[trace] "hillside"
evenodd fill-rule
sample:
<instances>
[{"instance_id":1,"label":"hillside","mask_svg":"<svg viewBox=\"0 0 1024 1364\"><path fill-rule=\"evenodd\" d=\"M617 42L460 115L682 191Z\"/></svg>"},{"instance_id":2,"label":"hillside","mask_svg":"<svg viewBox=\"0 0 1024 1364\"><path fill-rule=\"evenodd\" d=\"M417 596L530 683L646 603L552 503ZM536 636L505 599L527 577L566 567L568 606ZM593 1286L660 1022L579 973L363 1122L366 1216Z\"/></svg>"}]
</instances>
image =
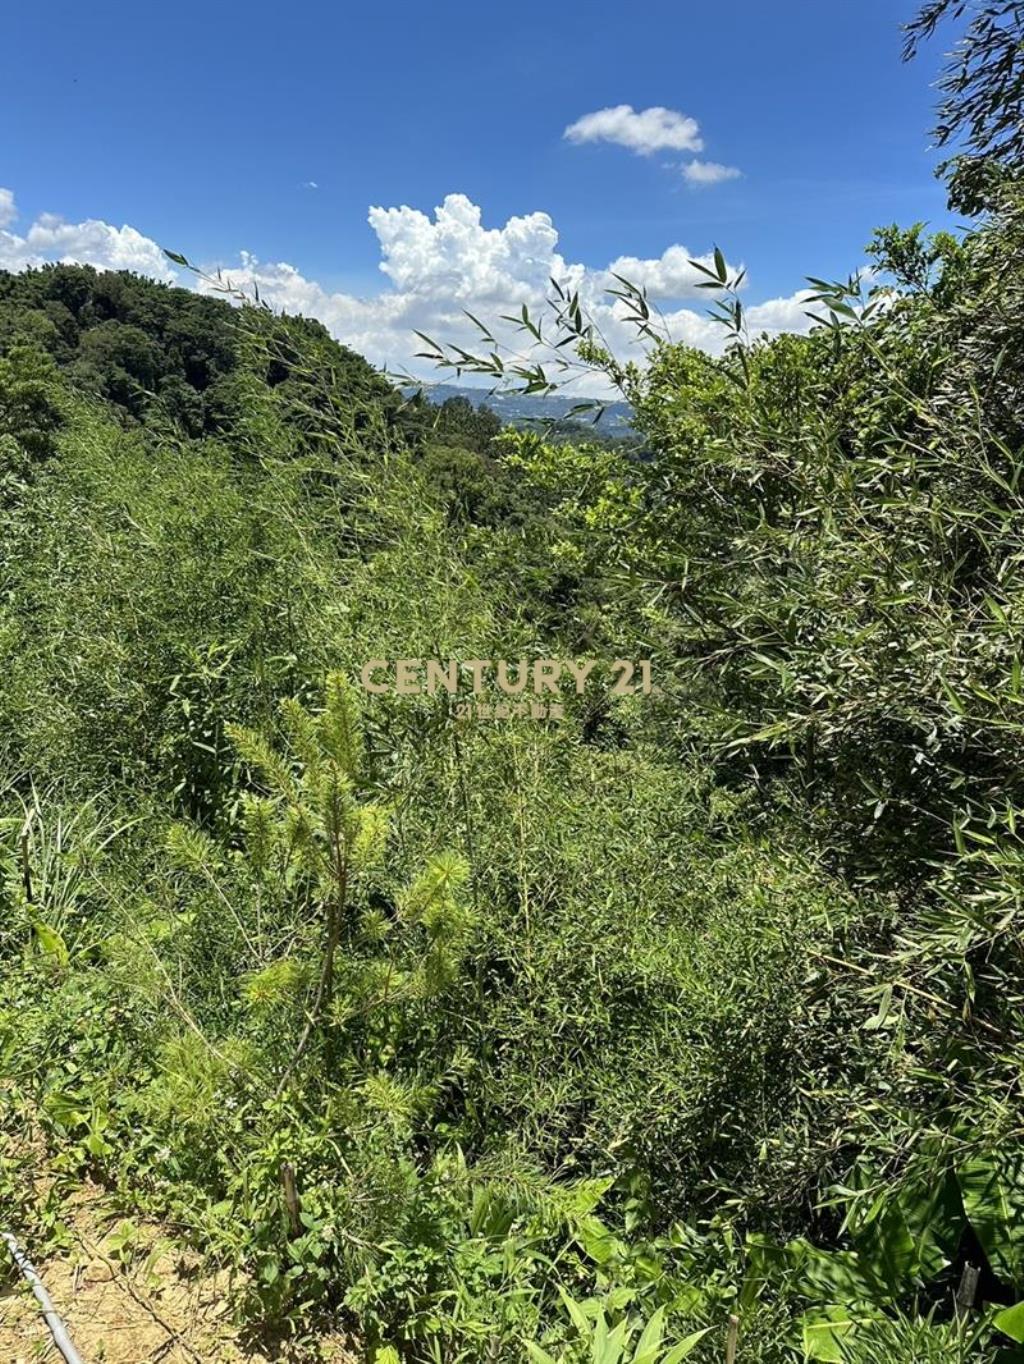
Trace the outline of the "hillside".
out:
<instances>
[{"instance_id":1,"label":"hillside","mask_svg":"<svg viewBox=\"0 0 1024 1364\"><path fill-rule=\"evenodd\" d=\"M143 1283L163 1265L184 1358L199 1358L178 1293L222 1284L233 1357L323 1359L342 1337L375 1364L581 1364L787 1364L804 1359L863 1364L1012 1364L1024 1339L1022 932L1024 470L1024 196L1017 159L1005 150L949 169L950 193L974 223L958 235L889 226L875 234L873 284L816 282L812 331L760 340L743 331L738 281L719 252L713 281L727 341L721 357L656 338L644 367L620 367L571 305L561 311L555 353L619 386L645 450L522 428L451 393L441 406L401 392L317 322L69 264L0 276L0 964L0 1231L9 1229L65 1282L83 1190L106 1257Z\"/></svg>"},{"instance_id":2,"label":"hillside","mask_svg":"<svg viewBox=\"0 0 1024 1364\"><path fill-rule=\"evenodd\" d=\"M526 426L569 421L573 421L574 411L586 403L596 403L590 413L577 413L574 424L582 438L590 435L622 438L632 430L632 414L628 404L620 401L610 401L598 404L594 399L568 397L557 394L543 396L526 394L513 390L508 391L446 383L429 386L426 393L435 404L441 404L452 398L462 398L476 406L489 406L506 424ZM585 422L592 428L592 432L583 427Z\"/></svg>"}]
</instances>

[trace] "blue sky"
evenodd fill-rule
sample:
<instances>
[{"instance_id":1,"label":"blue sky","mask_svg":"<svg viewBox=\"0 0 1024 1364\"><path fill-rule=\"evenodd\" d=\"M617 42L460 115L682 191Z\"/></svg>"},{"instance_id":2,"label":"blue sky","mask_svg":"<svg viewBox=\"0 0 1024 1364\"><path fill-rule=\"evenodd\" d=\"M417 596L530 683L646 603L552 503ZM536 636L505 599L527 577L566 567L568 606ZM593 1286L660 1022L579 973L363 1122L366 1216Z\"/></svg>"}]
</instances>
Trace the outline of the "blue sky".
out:
<instances>
[{"instance_id":1,"label":"blue sky","mask_svg":"<svg viewBox=\"0 0 1024 1364\"><path fill-rule=\"evenodd\" d=\"M527 298L549 259L582 269L595 290L604 268L625 257L652 268L673 245L702 256L715 242L749 269L749 303L789 298L808 274L835 276L859 265L873 225L894 221L947 223L928 136L940 45L909 66L901 65L899 21L912 13L912 0L744 0L710 6L667 0L488 6L457 0L281 4L178 1L168 5L98 3L17 6L6 16L0 59L0 185L10 190L0 262L15 266L64 255L158 270L151 252L110 233L124 228L206 263L238 264L282 304L322 312L333 331L371 351L396 349L405 323L446 319L454 303L500 303L520 280ZM646 269L672 306L703 307L674 271ZM460 199L455 223L439 231L434 210L453 194L480 210L475 230ZM508 261L507 245L485 235L521 218L512 255L529 256L537 270ZM391 248L367 218L370 207L418 211L389 223ZM620 112L587 125L574 141L565 129L609 108ZM667 111L640 123L621 109ZM558 244L536 217L547 214Z\"/></svg>"}]
</instances>

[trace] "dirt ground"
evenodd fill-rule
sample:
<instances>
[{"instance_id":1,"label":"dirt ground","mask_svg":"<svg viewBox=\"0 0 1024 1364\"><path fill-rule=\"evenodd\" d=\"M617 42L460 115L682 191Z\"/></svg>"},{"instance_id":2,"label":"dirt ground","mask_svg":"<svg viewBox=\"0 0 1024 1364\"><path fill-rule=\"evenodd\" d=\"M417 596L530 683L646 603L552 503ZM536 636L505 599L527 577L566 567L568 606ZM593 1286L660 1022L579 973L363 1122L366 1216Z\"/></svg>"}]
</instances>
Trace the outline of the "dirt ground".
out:
<instances>
[{"instance_id":1,"label":"dirt ground","mask_svg":"<svg viewBox=\"0 0 1024 1364\"><path fill-rule=\"evenodd\" d=\"M115 1215L105 1214L100 1192L84 1190L70 1213L74 1247L56 1258L33 1262L85 1364L259 1364L275 1361L320 1361L324 1364L354 1364L356 1357L341 1340L320 1338L315 1345L280 1347L243 1345L227 1308L225 1275L202 1275L194 1256L175 1247L157 1226L132 1226L125 1245L125 1224ZM5 1364L64 1364L26 1281L11 1267L5 1247L0 1242L0 1256L6 1261L0 1280L0 1360ZM32 1247L22 1247L32 1260Z\"/></svg>"}]
</instances>

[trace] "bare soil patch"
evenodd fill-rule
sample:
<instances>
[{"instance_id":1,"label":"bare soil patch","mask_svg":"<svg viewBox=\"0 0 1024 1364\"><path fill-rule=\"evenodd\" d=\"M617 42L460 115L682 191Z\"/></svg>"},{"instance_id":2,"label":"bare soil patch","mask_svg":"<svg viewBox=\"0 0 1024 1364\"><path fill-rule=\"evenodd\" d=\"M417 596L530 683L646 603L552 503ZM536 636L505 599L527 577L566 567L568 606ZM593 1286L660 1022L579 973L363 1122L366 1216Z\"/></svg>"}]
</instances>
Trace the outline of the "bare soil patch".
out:
<instances>
[{"instance_id":1,"label":"bare soil patch","mask_svg":"<svg viewBox=\"0 0 1024 1364\"><path fill-rule=\"evenodd\" d=\"M74 1201L67 1218L75 1241L70 1251L43 1261L33 1257L31 1246L22 1246L38 1271L85 1364L270 1364L274 1361L316 1361L320 1364L354 1364L357 1356L342 1337L276 1345L245 1343L228 1307L227 1275L204 1272L196 1255L175 1245L159 1226L134 1224L126 1248L122 1219L105 1209L101 1190L85 1189ZM37 1302L0 1244L4 1264L0 1284L0 1359L6 1364L63 1364Z\"/></svg>"}]
</instances>

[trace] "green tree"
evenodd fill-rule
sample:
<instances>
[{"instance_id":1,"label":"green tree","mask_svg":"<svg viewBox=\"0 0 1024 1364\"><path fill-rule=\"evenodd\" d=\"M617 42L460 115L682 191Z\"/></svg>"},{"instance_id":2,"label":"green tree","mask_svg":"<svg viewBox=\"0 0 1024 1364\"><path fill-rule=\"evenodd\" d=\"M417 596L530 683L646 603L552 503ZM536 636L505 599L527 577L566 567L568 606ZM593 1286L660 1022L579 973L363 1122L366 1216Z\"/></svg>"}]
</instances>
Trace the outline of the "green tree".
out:
<instances>
[{"instance_id":1,"label":"green tree","mask_svg":"<svg viewBox=\"0 0 1024 1364\"><path fill-rule=\"evenodd\" d=\"M934 134L940 146L954 149L954 156L939 168L948 177L951 206L972 215L990 208L997 186L1019 176L1024 162L1024 8L1019 0L927 0L906 27L905 60L911 60L946 20L969 19L947 61L938 85L942 95Z\"/></svg>"},{"instance_id":2,"label":"green tree","mask_svg":"<svg viewBox=\"0 0 1024 1364\"><path fill-rule=\"evenodd\" d=\"M283 701L281 710L289 741L289 754L281 756L255 731L235 726L228 729L241 758L262 779L268 794L243 796L243 821L247 852L257 874L269 872L276 862L286 879L294 878L306 912L321 920L322 930L321 962L306 1023L277 1087L280 1093L296 1070L318 1027L330 1019L336 978L336 958L343 941L353 942L368 926L354 919L360 880L379 868L389 831L389 813L384 805L365 799L364 745L358 695L342 673L328 676L323 710L312 715L295 700ZM412 993L431 993L449 980L464 947L471 920L459 896L468 872L460 857L438 854L407 891L401 908L409 924L422 924L427 934L426 950L419 967L420 981ZM378 915L370 935L384 931L384 921Z\"/></svg>"}]
</instances>

